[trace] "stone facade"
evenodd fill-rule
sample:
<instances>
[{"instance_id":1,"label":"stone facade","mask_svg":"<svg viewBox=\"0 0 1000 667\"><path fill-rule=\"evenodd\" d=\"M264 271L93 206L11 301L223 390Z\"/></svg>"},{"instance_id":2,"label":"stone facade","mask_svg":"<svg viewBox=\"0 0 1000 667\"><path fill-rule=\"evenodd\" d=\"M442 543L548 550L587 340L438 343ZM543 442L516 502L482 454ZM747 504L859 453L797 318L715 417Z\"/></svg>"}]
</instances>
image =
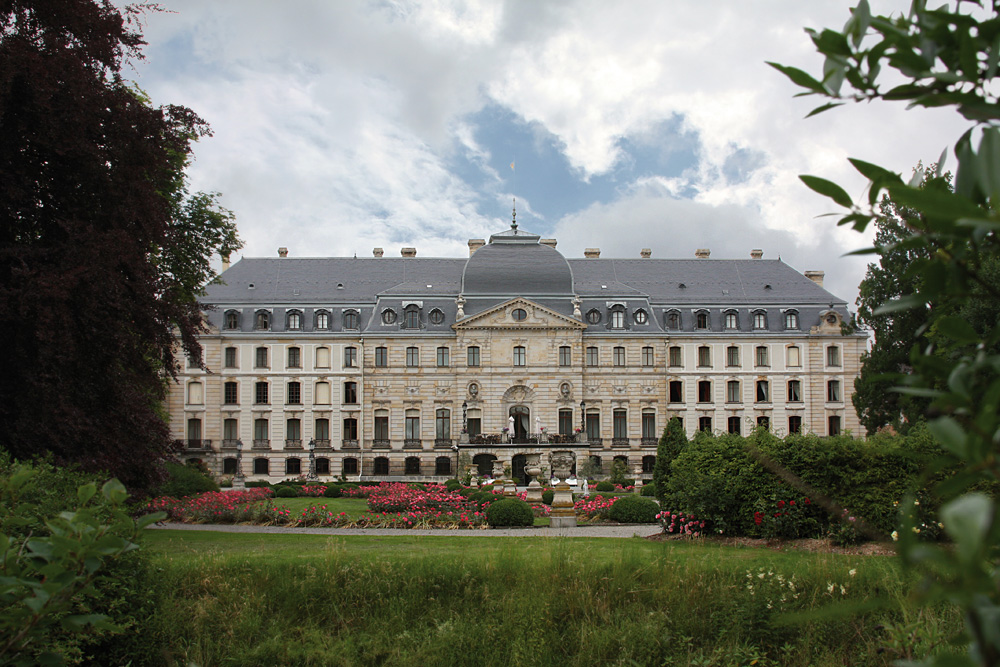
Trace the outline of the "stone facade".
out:
<instances>
[{"instance_id":1,"label":"stone facade","mask_svg":"<svg viewBox=\"0 0 1000 667\"><path fill-rule=\"evenodd\" d=\"M243 259L222 275L223 284L208 288L210 332L202 337L207 369L187 368L169 400L171 427L186 448L185 457L204 460L219 474L234 474L238 440L246 478L281 479L309 472L309 442L314 444L318 478L439 479L455 476L458 460L474 459L485 473L493 456L522 473L524 454L542 452L545 467L551 451L570 451L577 461L596 456L606 474L617 457L634 470L652 471L657 439L670 417L681 417L689 434L699 429L747 432L763 420L778 432L801 430L824 435L860 427L849 399L867 337L841 333L847 305L821 288L822 274L807 278L777 260L656 260L564 259L551 242L515 229L476 244L469 260L400 258L348 259Z\"/></svg>"}]
</instances>

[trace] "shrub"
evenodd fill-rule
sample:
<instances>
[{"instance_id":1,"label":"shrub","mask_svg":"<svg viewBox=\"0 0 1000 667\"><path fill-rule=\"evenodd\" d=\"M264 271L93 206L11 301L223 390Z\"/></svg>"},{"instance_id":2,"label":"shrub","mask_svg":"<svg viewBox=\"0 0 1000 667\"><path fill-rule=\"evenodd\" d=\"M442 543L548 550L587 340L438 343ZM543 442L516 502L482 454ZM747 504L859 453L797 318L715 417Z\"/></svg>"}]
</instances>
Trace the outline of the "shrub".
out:
<instances>
[{"instance_id":1,"label":"shrub","mask_svg":"<svg viewBox=\"0 0 1000 667\"><path fill-rule=\"evenodd\" d=\"M462 487L462 485L460 481L456 479L450 479L445 482L444 486L449 492L453 492Z\"/></svg>"},{"instance_id":2,"label":"shrub","mask_svg":"<svg viewBox=\"0 0 1000 667\"><path fill-rule=\"evenodd\" d=\"M605 480L598 483L595 489L599 492L613 492L615 489L615 485L610 481Z\"/></svg>"},{"instance_id":3,"label":"shrub","mask_svg":"<svg viewBox=\"0 0 1000 667\"><path fill-rule=\"evenodd\" d=\"M547 505L551 506L554 498L554 489L545 489L542 494L542 502Z\"/></svg>"},{"instance_id":4,"label":"shrub","mask_svg":"<svg viewBox=\"0 0 1000 667\"><path fill-rule=\"evenodd\" d=\"M481 509L491 504L495 501L503 499L502 495L497 494L487 491L478 491L468 496L468 499L472 502L476 503L477 507Z\"/></svg>"},{"instance_id":5,"label":"shrub","mask_svg":"<svg viewBox=\"0 0 1000 667\"><path fill-rule=\"evenodd\" d=\"M157 495L174 497L178 498L195 495L206 492L219 490L218 484L205 472L197 467L175 463L166 463L168 479L157 491Z\"/></svg>"},{"instance_id":6,"label":"shrub","mask_svg":"<svg viewBox=\"0 0 1000 667\"><path fill-rule=\"evenodd\" d=\"M669 420L658 443L656 459L653 475L653 484L657 499L663 504L667 499L667 482L673 473L671 468L673 460L686 448L688 441L681 420L675 416Z\"/></svg>"},{"instance_id":7,"label":"shrub","mask_svg":"<svg viewBox=\"0 0 1000 667\"><path fill-rule=\"evenodd\" d=\"M232 478L227 477L219 480L218 484L220 488L233 488L233 482Z\"/></svg>"},{"instance_id":8,"label":"shrub","mask_svg":"<svg viewBox=\"0 0 1000 667\"><path fill-rule=\"evenodd\" d=\"M640 495L646 497L656 496L656 488L654 484L648 483L643 486L640 491Z\"/></svg>"},{"instance_id":9,"label":"shrub","mask_svg":"<svg viewBox=\"0 0 1000 667\"><path fill-rule=\"evenodd\" d=\"M245 488L264 488L271 487L270 481L266 480L258 480L254 481L247 481L245 484Z\"/></svg>"},{"instance_id":10,"label":"shrub","mask_svg":"<svg viewBox=\"0 0 1000 667\"><path fill-rule=\"evenodd\" d=\"M531 506L524 501L517 498L506 498L490 504L486 511L488 524L495 527L514 526L532 526L534 522L534 516Z\"/></svg>"},{"instance_id":11,"label":"shrub","mask_svg":"<svg viewBox=\"0 0 1000 667\"><path fill-rule=\"evenodd\" d=\"M342 490L341 485L335 484L331 484L325 489L323 496L329 498L339 498L342 494Z\"/></svg>"},{"instance_id":12,"label":"shrub","mask_svg":"<svg viewBox=\"0 0 1000 667\"><path fill-rule=\"evenodd\" d=\"M611 506L609 513L609 518L620 523L656 523L659 512L659 506L654 500L633 494L619 497Z\"/></svg>"},{"instance_id":13,"label":"shrub","mask_svg":"<svg viewBox=\"0 0 1000 667\"><path fill-rule=\"evenodd\" d=\"M288 486L278 484L275 488L275 497L280 498L294 498L298 497L297 490Z\"/></svg>"}]
</instances>

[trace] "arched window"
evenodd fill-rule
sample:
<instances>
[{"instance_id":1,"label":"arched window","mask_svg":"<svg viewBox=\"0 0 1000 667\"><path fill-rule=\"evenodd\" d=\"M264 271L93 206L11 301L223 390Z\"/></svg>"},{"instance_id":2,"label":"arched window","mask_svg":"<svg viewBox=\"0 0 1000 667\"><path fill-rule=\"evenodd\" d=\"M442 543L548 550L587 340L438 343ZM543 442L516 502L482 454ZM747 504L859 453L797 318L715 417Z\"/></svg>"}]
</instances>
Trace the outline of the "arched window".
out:
<instances>
[{"instance_id":1,"label":"arched window","mask_svg":"<svg viewBox=\"0 0 1000 667\"><path fill-rule=\"evenodd\" d=\"M479 367L481 362L480 349L478 346L469 346L467 349L467 365L470 367Z\"/></svg>"},{"instance_id":2,"label":"arched window","mask_svg":"<svg viewBox=\"0 0 1000 667\"><path fill-rule=\"evenodd\" d=\"M269 420L265 418L259 418L254 420L254 446L260 446L269 447Z\"/></svg>"},{"instance_id":3,"label":"arched window","mask_svg":"<svg viewBox=\"0 0 1000 667\"><path fill-rule=\"evenodd\" d=\"M435 475L440 476L446 476L451 475L451 458L446 456L440 456L435 459Z\"/></svg>"},{"instance_id":4,"label":"arched window","mask_svg":"<svg viewBox=\"0 0 1000 667\"><path fill-rule=\"evenodd\" d=\"M375 367L380 368L388 367L388 352L387 348L383 346L375 347Z\"/></svg>"},{"instance_id":5,"label":"arched window","mask_svg":"<svg viewBox=\"0 0 1000 667\"><path fill-rule=\"evenodd\" d=\"M343 474L358 474L358 459L351 457L343 459L342 465L342 470Z\"/></svg>"},{"instance_id":6,"label":"arched window","mask_svg":"<svg viewBox=\"0 0 1000 667\"><path fill-rule=\"evenodd\" d=\"M348 330L357 330L359 327L359 313L355 310L347 310L343 312L343 329Z\"/></svg>"},{"instance_id":7,"label":"arched window","mask_svg":"<svg viewBox=\"0 0 1000 667\"><path fill-rule=\"evenodd\" d=\"M410 305L405 308L404 313L404 318L403 327L407 329L419 329L420 325L420 309L415 305Z\"/></svg>"},{"instance_id":8,"label":"arched window","mask_svg":"<svg viewBox=\"0 0 1000 667\"><path fill-rule=\"evenodd\" d=\"M344 368L352 368L357 367L357 359L358 349L353 346L344 347Z\"/></svg>"},{"instance_id":9,"label":"arched window","mask_svg":"<svg viewBox=\"0 0 1000 667\"><path fill-rule=\"evenodd\" d=\"M330 474L330 459L323 457L315 459L315 465L316 473L322 475L326 475Z\"/></svg>"},{"instance_id":10,"label":"arched window","mask_svg":"<svg viewBox=\"0 0 1000 667\"><path fill-rule=\"evenodd\" d=\"M316 347L316 368L320 368L327 369L331 367L331 357L330 348L324 346Z\"/></svg>"},{"instance_id":11,"label":"arched window","mask_svg":"<svg viewBox=\"0 0 1000 667\"><path fill-rule=\"evenodd\" d=\"M726 363L727 367L740 367L740 360L739 347L734 345L727 347Z\"/></svg>"},{"instance_id":12,"label":"arched window","mask_svg":"<svg viewBox=\"0 0 1000 667\"><path fill-rule=\"evenodd\" d=\"M285 462L285 475L299 475L301 472L301 460L298 458L288 458Z\"/></svg>"},{"instance_id":13,"label":"arched window","mask_svg":"<svg viewBox=\"0 0 1000 667\"><path fill-rule=\"evenodd\" d=\"M301 311L293 310L287 313L286 324L286 329L290 331L297 331L301 329L302 321Z\"/></svg>"},{"instance_id":14,"label":"arched window","mask_svg":"<svg viewBox=\"0 0 1000 667\"><path fill-rule=\"evenodd\" d=\"M615 306L611 308L610 317L610 326L614 329L620 329L625 327L625 312L623 307L619 306Z\"/></svg>"},{"instance_id":15,"label":"arched window","mask_svg":"<svg viewBox=\"0 0 1000 667\"><path fill-rule=\"evenodd\" d=\"M404 434L404 439L411 441L419 441L420 437L420 415L419 410L413 409L409 409L405 411Z\"/></svg>"},{"instance_id":16,"label":"arched window","mask_svg":"<svg viewBox=\"0 0 1000 667\"><path fill-rule=\"evenodd\" d=\"M758 330L765 330L768 328L766 311L761 310L753 311L752 317L753 325L753 329Z\"/></svg>"},{"instance_id":17,"label":"arched window","mask_svg":"<svg viewBox=\"0 0 1000 667\"><path fill-rule=\"evenodd\" d=\"M679 346L671 346L668 351L668 362L670 367L679 367L683 365L682 354L682 348Z\"/></svg>"},{"instance_id":18,"label":"arched window","mask_svg":"<svg viewBox=\"0 0 1000 667\"><path fill-rule=\"evenodd\" d=\"M801 380L794 379L787 382L787 401L797 403L802 401Z\"/></svg>"},{"instance_id":19,"label":"arched window","mask_svg":"<svg viewBox=\"0 0 1000 667\"><path fill-rule=\"evenodd\" d=\"M727 383L727 395L726 399L727 403L737 403L741 402L741 388L739 380L729 380Z\"/></svg>"},{"instance_id":20,"label":"arched window","mask_svg":"<svg viewBox=\"0 0 1000 667\"><path fill-rule=\"evenodd\" d=\"M799 367L802 365L801 354L801 349L797 346L788 346L786 353L786 365L789 367Z\"/></svg>"},{"instance_id":21,"label":"arched window","mask_svg":"<svg viewBox=\"0 0 1000 667\"><path fill-rule=\"evenodd\" d=\"M513 349L513 365L522 367L526 365L526 350L524 346L515 346Z\"/></svg>"},{"instance_id":22,"label":"arched window","mask_svg":"<svg viewBox=\"0 0 1000 667\"><path fill-rule=\"evenodd\" d=\"M269 459L265 458L255 458L253 461L253 474L258 475L269 475Z\"/></svg>"},{"instance_id":23,"label":"arched window","mask_svg":"<svg viewBox=\"0 0 1000 667\"><path fill-rule=\"evenodd\" d=\"M406 457L404 464L404 474L409 475L420 475L420 461L419 457L412 457Z\"/></svg>"},{"instance_id":24,"label":"arched window","mask_svg":"<svg viewBox=\"0 0 1000 667\"><path fill-rule=\"evenodd\" d=\"M436 359L437 361L437 367L443 368L449 366L450 362L450 352L449 348L445 346L437 347Z\"/></svg>"},{"instance_id":25,"label":"arched window","mask_svg":"<svg viewBox=\"0 0 1000 667\"><path fill-rule=\"evenodd\" d=\"M654 366L655 362L655 357L654 348L650 346L644 346L641 351L641 360L642 366L646 367L650 367Z\"/></svg>"},{"instance_id":26,"label":"arched window","mask_svg":"<svg viewBox=\"0 0 1000 667\"><path fill-rule=\"evenodd\" d=\"M739 328L738 315L736 311L727 311L724 315L724 328L728 330L736 330Z\"/></svg>"},{"instance_id":27,"label":"arched window","mask_svg":"<svg viewBox=\"0 0 1000 667\"><path fill-rule=\"evenodd\" d=\"M595 346L590 346L586 348L586 365L589 366L594 367L598 366L599 362L599 349Z\"/></svg>"},{"instance_id":28,"label":"arched window","mask_svg":"<svg viewBox=\"0 0 1000 667\"><path fill-rule=\"evenodd\" d=\"M293 346L288 348L287 353L287 368L301 368L301 348Z\"/></svg>"},{"instance_id":29,"label":"arched window","mask_svg":"<svg viewBox=\"0 0 1000 667\"><path fill-rule=\"evenodd\" d=\"M260 368L269 368L268 353L268 347L264 346L255 348L255 367Z\"/></svg>"},{"instance_id":30,"label":"arched window","mask_svg":"<svg viewBox=\"0 0 1000 667\"><path fill-rule=\"evenodd\" d=\"M330 435L329 418L316 418L314 425L314 434L317 445L328 445L330 440Z\"/></svg>"},{"instance_id":31,"label":"arched window","mask_svg":"<svg viewBox=\"0 0 1000 667\"><path fill-rule=\"evenodd\" d=\"M793 310L785 311L784 318L785 330L794 330L799 328L799 321L798 312Z\"/></svg>"},{"instance_id":32,"label":"arched window","mask_svg":"<svg viewBox=\"0 0 1000 667\"><path fill-rule=\"evenodd\" d=\"M698 351L698 367L711 367L712 363L711 358L711 348L708 346L699 346Z\"/></svg>"},{"instance_id":33,"label":"arched window","mask_svg":"<svg viewBox=\"0 0 1000 667\"><path fill-rule=\"evenodd\" d=\"M679 330L681 326L681 315L679 311L675 310L666 311L665 320L665 327L669 330Z\"/></svg>"},{"instance_id":34,"label":"arched window","mask_svg":"<svg viewBox=\"0 0 1000 667\"><path fill-rule=\"evenodd\" d=\"M224 319L224 329L231 330L239 329L240 325L240 313L236 310L229 310L225 312Z\"/></svg>"},{"instance_id":35,"label":"arched window","mask_svg":"<svg viewBox=\"0 0 1000 667\"><path fill-rule=\"evenodd\" d=\"M626 358L625 349L623 346L617 346L613 348L613 365L620 367L625 366L626 362Z\"/></svg>"},{"instance_id":36,"label":"arched window","mask_svg":"<svg viewBox=\"0 0 1000 667\"><path fill-rule=\"evenodd\" d=\"M386 457L376 457L374 460L374 475L381 476L387 476L389 473L389 459Z\"/></svg>"},{"instance_id":37,"label":"arched window","mask_svg":"<svg viewBox=\"0 0 1000 667\"><path fill-rule=\"evenodd\" d=\"M740 427L741 421L740 417L734 416L730 416L727 421L728 433L739 435L740 433Z\"/></svg>"},{"instance_id":38,"label":"arched window","mask_svg":"<svg viewBox=\"0 0 1000 667\"><path fill-rule=\"evenodd\" d=\"M266 310L259 310L255 313L254 328L256 330L270 330L270 312Z\"/></svg>"},{"instance_id":39,"label":"arched window","mask_svg":"<svg viewBox=\"0 0 1000 667\"><path fill-rule=\"evenodd\" d=\"M316 405L331 405L331 394L330 383L325 381L319 381L315 383L314 401Z\"/></svg>"},{"instance_id":40,"label":"arched window","mask_svg":"<svg viewBox=\"0 0 1000 667\"><path fill-rule=\"evenodd\" d=\"M374 412L374 440L379 441L388 442L390 438L389 433L389 411L386 409L376 409Z\"/></svg>"},{"instance_id":41,"label":"arched window","mask_svg":"<svg viewBox=\"0 0 1000 667\"><path fill-rule=\"evenodd\" d=\"M289 418L286 422L286 446L301 446L301 420L297 418Z\"/></svg>"},{"instance_id":42,"label":"arched window","mask_svg":"<svg viewBox=\"0 0 1000 667\"><path fill-rule=\"evenodd\" d=\"M712 402L712 383L708 380L703 380L698 382L698 403L708 403Z\"/></svg>"},{"instance_id":43,"label":"arched window","mask_svg":"<svg viewBox=\"0 0 1000 667\"><path fill-rule=\"evenodd\" d=\"M827 402L837 402L841 401L841 386L839 380L834 379L827 382Z\"/></svg>"},{"instance_id":44,"label":"arched window","mask_svg":"<svg viewBox=\"0 0 1000 667\"><path fill-rule=\"evenodd\" d=\"M329 330L330 319L329 312L325 310L320 310L315 312L315 330Z\"/></svg>"},{"instance_id":45,"label":"arched window","mask_svg":"<svg viewBox=\"0 0 1000 667\"><path fill-rule=\"evenodd\" d=\"M699 311L695 314L696 320L696 329L709 329L710 325L709 315L708 311Z\"/></svg>"},{"instance_id":46,"label":"arched window","mask_svg":"<svg viewBox=\"0 0 1000 667\"><path fill-rule=\"evenodd\" d=\"M657 435L656 430L656 419L655 410L648 408L644 408L641 413L641 420L642 438L645 440L656 440Z\"/></svg>"}]
</instances>

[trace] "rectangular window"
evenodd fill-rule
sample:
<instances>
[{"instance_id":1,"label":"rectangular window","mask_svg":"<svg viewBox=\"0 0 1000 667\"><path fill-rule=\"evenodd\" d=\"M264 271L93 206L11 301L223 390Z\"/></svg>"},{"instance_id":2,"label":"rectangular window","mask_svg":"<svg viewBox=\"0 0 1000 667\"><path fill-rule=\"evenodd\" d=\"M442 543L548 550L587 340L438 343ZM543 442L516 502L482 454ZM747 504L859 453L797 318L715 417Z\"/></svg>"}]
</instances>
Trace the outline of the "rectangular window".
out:
<instances>
[{"instance_id":1,"label":"rectangular window","mask_svg":"<svg viewBox=\"0 0 1000 667\"><path fill-rule=\"evenodd\" d=\"M793 434L800 433L802 426L802 417L797 415L788 417L788 433Z\"/></svg>"},{"instance_id":2,"label":"rectangular window","mask_svg":"<svg viewBox=\"0 0 1000 667\"><path fill-rule=\"evenodd\" d=\"M239 439L238 422L236 419L229 418L224 420L223 438L226 440L233 441Z\"/></svg>"},{"instance_id":3,"label":"rectangular window","mask_svg":"<svg viewBox=\"0 0 1000 667\"><path fill-rule=\"evenodd\" d=\"M767 380L758 380L756 383L756 402L770 402L769 393L769 384Z\"/></svg>"},{"instance_id":4,"label":"rectangular window","mask_svg":"<svg viewBox=\"0 0 1000 667\"><path fill-rule=\"evenodd\" d=\"M419 348L410 346L406 348L406 367L419 367Z\"/></svg>"},{"instance_id":5,"label":"rectangular window","mask_svg":"<svg viewBox=\"0 0 1000 667\"><path fill-rule=\"evenodd\" d=\"M389 419L387 410L378 410L375 412L374 423L374 439L379 440L389 440Z\"/></svg>"},{"instance_id":6,"label":"rectangular window","mask_svg":"<svg viewBox=\"0 0 1000 667\"><path fill-rule=\"evenodd\" d=\"M678 380L674 380L669 382L669 402L674 403L679 403L683 402L683 390L682 381Z\"/></svg>"},{"instance_id":7,"label":"rectangular window","mask_svg":"<svg viewBox=\"0 0 1000 667\"><path fill-rule=\"evenodd\" d=\"M768 350L767 346L761 346L756 347L755 352L755 362L756 366L768 366Z\"/></svg>"},{"instance_id":8,"label":"rectangular window","mask_svg":"<svg viewBox=\"0 0 1000 667\"><path fill-rule=\"evenodd\" d=\"M728 432L731 434L740 434L740 425L741 419L736 416L730 416L727 421Z\"/></svg>"},{"instance_id":9,"label":"rectangular window","mask_svg":"<svg viewBox=\"0 0 1000 667\"><path fill-rule=\"evenodd\" d=\"M599 357L598 356L598 347L586 347L586 365L592 367L598 366Z\"/></svg>"},{"instance_id":10,"label":"rectangular window","mask_svg":"<svg viewBox=\"0 0 1000 667\"><path fill-rule=\"evenodd\" d=\"M258 347L255 351L255 367L262 368L268 368L268 347Z\"/></svg>"},{"instance_id":11,"label":"rectangular window","mask_svg":"<svg viewBox=\"0 0 1000 667\"><path fill-rule=\"evenodd\" d=\"M802 365L801 358L801 349L797 346L791 346L787 348L787 366L792 367L799 367Z\"/></svg>"},{"instance_id":12,"label":"rectangular window","mask_svg":"<svg viewBox=\"0 0 1000 667\"><path fill-rule=\"evenodd\" d=\"M296 418L291 418L286 421L286 440L301 440L301 421Z\"/></svg>"},{"instance_id":13,"label":"rectangular window","mask_svg":"<svg viewBox=\"0 0 1000 667\"><path fill-rule=\"evenodd\" d=\"M481 434L481 412L477 409L469 409L467 416L466 425L469 437L473 437Z\"/></svg>"},{"instance_id":14,"label":"rectangular window","mask_svg":"<svg viewBox=\"0 0 1000 667\"><path fill-rule=\"evenodd\" d=\"M703 403L712 402L711 391L711 381L698 381L698 402Z\"/></svg>"},{"instance_id":15,"label":"rectangular window","mask_svg":"<svg viewBox=\"0 0 1000 667\"><path fill-rule=\"evenodd\" d=\"M841 432L841 420L840 416L830 416L828 419L828 434L831 436L839 435Z\"/></svg>"},{"instance_id":16,"label":"rectangular window","mask_svg":"<svg viewBox=\"0 0 1000 667\"><path fill-rule=\"evenodd\" d=\"M588 439L598 439L601 437L600 432L600 415L596 412L586 414L586 418L585 422L587 435Z\"/></svg>"},{"instance_id":17,"label":"rectangular window","mask_svg":"<svg viewBox=\"0 0 1000 667\"><path fill-rule=\"evenodd\" d=\"M574 434L573 415L572 409L561 409L558 413L558 431L560 435L568 436Z\"/></svg>"},{"instance_id":18,"label":"rectangular window","mask_svg":"<svg viewBox=\"0 0 1000 667\"><path fill-rule=\"evenodd\" d=\"M625 347L618 346L613 348L613 365L620 367L625 366Z\"/></svg>"},{"instance_id":19,"label":"rectangular window","mask_svg":"<svg viewBox=\"0 0 1000 667\"><path fill-rule=\"evenodd\" d=\"M330 383L325 381L318 381L315 386L315 403L318 405L327 405L331 404L331 392Z\"/></svg>"},{"instance_id":20,"label":"rectangular window","mask_svg":"<svg viewBox=\"0 0 1000 667\"><path fill-rule=\"evenodd\" d=\"M352 346L353 347L346 347L344 350L344 368L353 368L357 366L357 348Z\"/></svg>"},{"instance_id":21,"label":"rectangular window","mask_svg":"<svg viewBox=\"0 0 1000 667\"><path fill-rule=\"evenodd\" d=\"M199 405L203 403L204 399L203 385L199 382L193 382L188 384L188 403L194 405Z\"/></svg>"},{"instance_id":22,"label":"rectangular window","mask_svg":"<svg viewBox=\"0 0 1000 667\"><path fill-rule=\"evenodd\" d=\"M699 417L699 431L712 431L712 418L707 416Z\"/></svg>"},{"instance_id":23,"label":"rectangular window","mask_svg":"<svg viewBox=\"0 0 1000 667\"><path fill-rule=\"evenodd\" d=\"M225 357L224 364L226 368L237 368L237 347L227 347L225 350Z\"/></svg>"},{"instance_id":24,"label":"rectangular window","mask_svg":"<svg viewBox=\"0 0 1000 667\"><path fill-rule=\"evenodd\" d=\"M269 440L269 420L262 418L254 420L254 440L261 440L265 441Z\"/></svg>"},{"instance_id":25,"label":"rectangular window","mask_svg":"<svg viewBox=\"0 0 1000 667\"><path fill-rule=\"evenodd\" d=\"M358 440L357 429L357 419L349 417L344 419L343 418L342 431L343 440Z\"/></svg>"},{"instance_id":26,"label":"rectangular window","mask_svg":"<svg viewBox=\"0 0 1000 667\"><path fill-rule=\"evenodd\" d=\"M325 418L319 418L315 420L315 438L318 440L322 440L329 441L330 439L329 420Z\"/></svg>"},{"instance_id":27,"label":"rectangular window","mask_svg":"<svg viewBox=\"0 0 1000 667\"><path fill-rule=\"evenodd\" d=\"M200 441L202 438L202 423L200 419L196 418L188 419L187 426L188 440L193 441Z\"/></svg>"},{"instance_id":28,"label":"rectangular window","mask_svg":"<svg viewBox=\"0 0 1000 667\"><path fill-rule=\"evenodd\" d=\"M731 380L727 382L727 403L737 403L741 402L740 382L737 380Z\"/></svg>"},{"instance_id":29,"label":"rectangular window","mask_svg":"<svg viewBox=\"0 0 1000 667\"><path fill-rule=\"evenodd\" d=\"M802 402L801 383L799 380L788 380L788 392L787 398L788 402Z\"/></svg>"},{"instance_id":30,"label":"rectangular window","mask_svg":"<svg viewBox=\"0 0 1000 667\"><path fill-rule=\"evenodd\" d=\"M840 380L830 380L827 384L827 400L830 402L839 402L841 399L840 384Z\"/></svg>"},{"instance_id":31,"label":"rectangular window","mask_svg":"<svg viewBox=\"0 0 1000 667\"><path fill-rule=\"evenodd\" d=\"M654 347L647 346L642 348L641 358L641 362L643 367L651 367L655 365Z\"/></svg>"},{"instance_id":32,"label":"rectangular window","mask_svg":"<svg viewBox=\"0 0 1000 667\"><path fill-rule=\"evenodd\" d=\"M357 388L357 383L353 382L346 382L344 385L344 404L354 404L358 403Z\"/></svg>"},{"instance_id":33,"label":"rectangular window","mask_svg":"<svg viewBox=\"0 0 1000 667\"><path fill-rule=\"evenodd\" d=\"M561 346L559 349L559 366L563 367L567 367L572 365L572 355L570 346Z\"/></svg>"},{"instance_id":34,"label":"rectangular window","mask_svg":"<svg viewBox=\"0 0 1000 667\"><path fill-rule=\"evenodd\" d=\"M840 348L837 346L831 346L827 348L827 366L841 366L840 353Z\"/></svg>"},{"instance_id":35,"label":"rectangular window","mask_svg":"<svg viewBox=\"0 0 1000 667\"><path fill-rule=\"evenodd\" d=\"M730 346L727 348L726 363L727 367L739 367L740 363L739 346Z\"/></svg>"},{"instance_id":36,"label":"rectangular window","mask_svg":"<svg viewBox=\"0 0 1000 667\"><path fill-rule=\"evenodd\" d=\"M301 385L297 382L292 382L287 385L287 393L286 404L301 404Z\"/></svg>"},{"instance_id":37,"label":"rectangular window","mask_svg":"<svg viewBox=\"0 0 1000 667\"><path fill-rule=\"evenodd\" d=\"M470 346L467 350L467 365L470 367L480 367L480 348L477 346Z\"/></svg>"},{"instance_id":38,"label":"rectangular window","mask_svg":"<svg viewBox=\"0 0 1000 667\"><path fill-rule=\"evenodd\" d=\"M288 368L301 368L301 350L297 347L289 347L287 353L287 364Z\"/></svg>"},{"instance_id":39,"label":"rectangular window","mask_svg":"<svg viewBox=\"0 0 1000 667\"><path fill-rule=\"evenodd\" d=\"M651 411L643 411L641 418L642 438L646 439L657 438L655 413Z\"/></svg>"},{"instance_id":40,"label":"rectangular window","mask_svg":"<svg viewBox=\"0 0 1000 667\"><path fill-rule=\"evenodd\" d=\"M450 417L450 411L446 409L439 409L436 411L435 428L436 439L441 440L448 440L451 438L450 429L451 422Z\"/></svg>"},{"instance_id":41,"label":"rectangular window","mask_svg":"<svg viewBox=\"0 0 1000 667\"><path fill-rule=\"evenodd\" d=\"M678 367L682 366L682 350L680 346L671 346L669 349L669 366L674 367Z\"/></svg>"},{"instance_id":42,"label":"rectangular window","mask_svg":"<svg viewBox=\"0 0 1000 667\"><path fill-rule=\"evenodd\" d=\"M767 329L767 318L765 313L761 312L757 312L753 314L753 328L759 330L763 329Z\"/></svg>"},{"instance_id":43,"label":"rectangular window","mask_svg":"<svg viewBox=\"0 0 1000 667\"><path fill-rule=\"evenodd\" d=\"M524 346L515 346L513 349L513 365L522 367L526 365L526 350Z\"/></svg>"},{"instance_id":44,"label":"rectangular window","mask_svg":"<svg viewBox=\"0 0 1000 667\"><path fill-rule=\"evenodd\" d=\"M260 404L265 404L269 403L269 399L268 382L257 382L255 385L255 403Z\"/></svg>"},{"instance_id":45,"label":"rectangular window","mask_svg":"<svg viewBox=\"0 0 1000 667\"><path fill-rule=\"evenodd\" d=\"M448 347L442 347L437 347L436 357L437 367L448 367L450 363L450 351Z\"/></svg>"},{"instance_id":46,"label":"rectangular window","mask_svg":"<svg viewBox=\"0 0 1000 667\"><path fill-rule=\"evenodd\" d=\"M375 366L381 368L388 366L388 355L387 348L383 346L375 347Z\"/></svg>"},{"instance_id":47,"label":"rectangular window","mask_svg":"<svg viewBox=\"0 0 1000 667\"><path fill-rule=\"evenodd\" d=\"M330 349L326 347L318 347L316 350L316 368L330 368L331 364L331 358Z\"/></svg>"},{"instance_id":48,"label":"rectangular window","mask_svg":"<svg viewBox=\"0 0 1000 667\"><path fill-rule=\"evenodd\" d=\"M405 420L405 432L404 437L408 440L420 440L420 423L419 414L415 413L415 411L408 411Z\"/></svg>"},{"instance_id":49,"label":"rectangular window","mask_svg":"<svg viewBox=\"0 0 1000 667\"><path fill-rule=\"evenodd\" d=\"M613 412L613 437L616 439L625 439L628 437L627 430L627 414L625 410L621 409L615 409Z\"/></svg>"},{"instance_id":50,"label":"rectangular window","mask_svg":"<svg viewBox=\"0 0 1000 667\"><path fill-rule=\"evenodd\" d=\"M702 346L698 348L698 367L711 367L711 348L707 346Z\"/></svg>"}]
</instances>

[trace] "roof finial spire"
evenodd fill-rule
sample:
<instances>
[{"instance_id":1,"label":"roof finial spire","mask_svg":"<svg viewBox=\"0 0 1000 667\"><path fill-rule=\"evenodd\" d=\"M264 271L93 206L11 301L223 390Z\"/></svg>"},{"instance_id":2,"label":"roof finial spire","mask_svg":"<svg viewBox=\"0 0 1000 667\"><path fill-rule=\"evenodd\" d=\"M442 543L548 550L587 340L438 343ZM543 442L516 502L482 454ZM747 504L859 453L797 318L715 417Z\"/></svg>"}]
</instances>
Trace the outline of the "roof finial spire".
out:
<instances>
[{"instance_id":1,"label":"roof finial spire","mask_svg":"<svg viewBox=\"0 0 1000 667\"><path fill-rule=\"evenodd\" d=\"M512 219L511 227L514 232L518 231L517 230L516 215L516 196L513 200Z\"/></svg>"}]
</instances>

